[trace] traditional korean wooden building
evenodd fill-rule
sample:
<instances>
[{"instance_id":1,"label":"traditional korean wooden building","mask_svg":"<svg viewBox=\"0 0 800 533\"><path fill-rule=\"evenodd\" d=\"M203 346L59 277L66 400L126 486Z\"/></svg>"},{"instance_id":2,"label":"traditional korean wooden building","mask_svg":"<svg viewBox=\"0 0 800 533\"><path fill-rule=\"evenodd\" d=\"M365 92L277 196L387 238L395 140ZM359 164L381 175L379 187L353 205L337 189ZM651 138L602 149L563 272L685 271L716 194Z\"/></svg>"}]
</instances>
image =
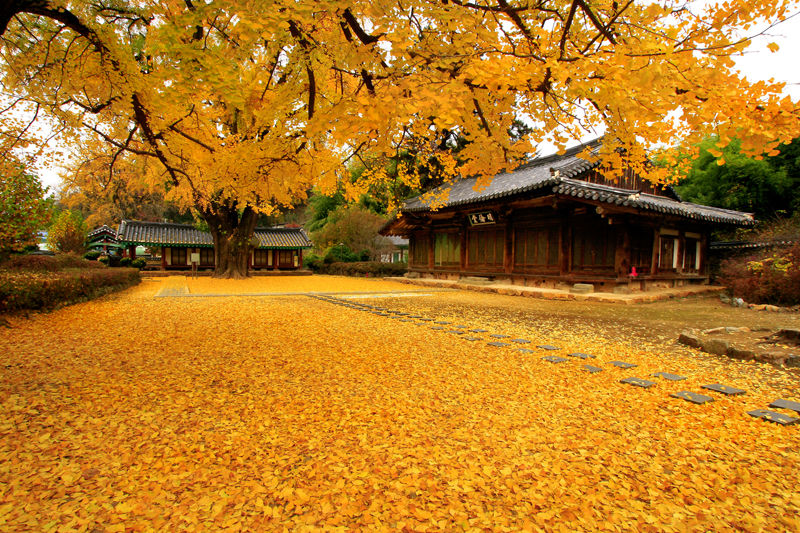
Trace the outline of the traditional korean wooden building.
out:
<instances>
[{"instance_id":1,"label":"traditional korean wooden building","mask_svg":"<svg viewBox=\"0 0 800 533\"><path fill-rule=\"evenodd\" d=\"M396 218L383 227L380 234L402 236L410 239L409 272L416 276L455 279L465 276L480 276L519 284L552 287L580 282L598 284L604 291L623 285L632 290L706 283L710 280L707 257L711 230L719 226L749 226L755 222L751 214L683 202L671 187L656 186L631 172L617 182L609 182L597 170L597 165L577 156L587 147L597 152L599 140L569 150L564 154L538 158L514 171L495 176L490 185L482 190L475 190L476 178L465 178L442 190L446 201L437 209L432 211L424 195L407 201Z\"/></svg>"},{"instance_id":2,"label":"traditional korean wooden building","mask_svg":"<svg viewBox=\"0 0 800 533\"><path fill-rule=\"evenodd\" d=\"M128 255L135 258L135 247L138 245L161 249L161 270L186 270L192 268L191 257L193 253L199 254L199 269L213 269L215 265L215 257L211 233L202 231L190 225L122 220L117 233L118 242L128 248ZM259 245L251 252L250 269L295 270L302 266L302 254L304 249L310 248L312 244L302 228L256 228L254 237Z\"/></svg>"}]
</instances>

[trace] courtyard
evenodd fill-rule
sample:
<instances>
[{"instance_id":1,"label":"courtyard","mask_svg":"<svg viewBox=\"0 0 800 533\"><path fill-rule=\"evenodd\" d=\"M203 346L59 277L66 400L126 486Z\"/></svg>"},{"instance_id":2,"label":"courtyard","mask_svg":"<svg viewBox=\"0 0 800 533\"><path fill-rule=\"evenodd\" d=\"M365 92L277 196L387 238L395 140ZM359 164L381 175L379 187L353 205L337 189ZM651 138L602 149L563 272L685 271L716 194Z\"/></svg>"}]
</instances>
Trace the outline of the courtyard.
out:
<instances>
[{"instance_id":1,"label":"courtyard","mask_svg":"<svg viewBox=\"0 0 800 533\"><path fill-rule=\"evenodd\" d=\"M723 306L714 296L630 306L584 302L562 302L453 290L429 289L386 281L321 276L254 278L241 282L176 276L148 280L121 293L47 313L13 318L0 337L0 458L0 529L11 531L280 530L587 530L648 531L800 529L798 426L783 426L747 415L777 399L800 400L798 373L768 365L716 357L674 343L682 328L727 325L797 326L796 314L770 314ZM700 405L670 395L685 391L706 395L714 400ZM746 391L728 396L702 387L717 383ZM655 383L647 388L620 382L630 377ZM658 372L686 378L673 382Z\"/></svg>"}]
</instances>

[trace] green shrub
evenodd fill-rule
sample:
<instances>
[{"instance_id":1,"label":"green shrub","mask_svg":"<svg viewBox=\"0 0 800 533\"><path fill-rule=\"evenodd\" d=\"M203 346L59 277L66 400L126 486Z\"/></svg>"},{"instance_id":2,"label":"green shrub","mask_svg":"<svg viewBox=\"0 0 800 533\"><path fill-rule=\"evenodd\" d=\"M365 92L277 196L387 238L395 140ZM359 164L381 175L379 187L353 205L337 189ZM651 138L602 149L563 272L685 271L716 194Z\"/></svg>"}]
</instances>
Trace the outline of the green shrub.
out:
<instances>
[{"instance_id":1,"label":"green shrub","mask_svg":"<svg viewBox=\"0 0 800 533\"><path fill-rule=\"evenodd\" d=\"M91 250L84 254L84 258L88 260L97 260L100 256L101 254L102 253L96 250Z\"/></svg>"},{"instance_id":2,"label":"green shrub","mask_svg":"<svg viewBox=\"0 0 800 533\"><path fill-rule=\"evenodd\" d=\"M324 262L327 264L338 262L354 262L359 261L360 257L356 254L346 245L341 243L332 246L327 249L324 254Z\"/></svg>"},{"instance_id":3,"label":"green shrub","mask_svg":"<svg viewBox=\"0 0 800 533\"><path fill-rule=\"evenodd\" d=\"M800 305L800 244L796 244L787 249L769 249L756 254L728 259L722 262L718 279L720 283L728 287L734 296L739 297L749 303L781 305Z\"/></svg>"},{"instance_id":4,"label":"green shrub","mask_svg":"<svg viewBox=\"0 0 800 533\"><path fill-rule=\"evenodd\" d=\"M321 274L338 275L360 277L370 277L403 276L407 271L407 263L387 263L370 261L368 262L337 262L319 265L318 269L314 271Z\"/></svg>"},{"instance_id":5,"label":"green shrub","mask_svg":"<svg viewBox=\"0 0 800 533\"><path fill-rule=\"evenodd\" d=\"M66 270L57 272L5 270L0 272L0 313L11 312L26 309L49 309L66 304L93 298L112 291L121 290L140 282L139 272L134 269L114 269L92 268L79 270Z\"/></svg>"},{"instance_id":6,"label":"green shrub","mask_svg":"<svg viewBox=\"0 0 800 533\"><path fill-rule=\"evenodd\" d=\"M311 270L316 272L323 264L323 258L316 254L311 253L303 256L303 266Z\"/></svg>"},{"instance_id":7,"label":"green shrub","mask_svg":"<svg viewBox=\"0 0 800 533\"><path fill-rule=\"evenodd\" d=\"M98 259L99 262L107 266L109 265L110 257L107 255L101 255Z\"/></svg>"},{"instance_id":8,"label":"green shrub","mask_svg":"<svg viewBox=\"0 0 800 533\"><path fill-rule=\"evenodd\" d=\"M130 267L132 263L132 259L129 257L124 257L119 260L118 265L118 266L123 267Z\"/></svg>"},{"instance_id":9,"label":"green shrub","mask_svg":"<svg viewBox=\"0 0 800 533\"><path fill-rule=\"evenodd\" d=\"M140 270L144 269L147 265L147 261L143 258L136 258L131 261L130 266L131 266Z\"/></svg>"}]
</instances>

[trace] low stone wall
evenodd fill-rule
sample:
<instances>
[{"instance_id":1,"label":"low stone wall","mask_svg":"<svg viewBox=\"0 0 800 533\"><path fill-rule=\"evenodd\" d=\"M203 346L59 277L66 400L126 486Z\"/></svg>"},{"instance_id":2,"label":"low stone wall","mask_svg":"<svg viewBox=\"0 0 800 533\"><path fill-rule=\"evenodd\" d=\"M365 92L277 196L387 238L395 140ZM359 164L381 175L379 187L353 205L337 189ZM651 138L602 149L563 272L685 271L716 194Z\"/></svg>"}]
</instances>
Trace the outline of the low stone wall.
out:
<instances>
[{"instance_id":1,"label":"low stone wall","mask_svg":"<svg viewBox=\"0 0 800 533\"><path fill-rule=\"evenodd\" d=\"M742 360L753 360L793 368L800 368L800 349L792 349L787 344L797 346L800 339L800 330L790 329L782 329L775 331L765 328L731 327L718 327L701 331L697 330L687 330L679 335L678 342L687 346L699 349L710 354L725 356ZM730 336L736 335L740 338L749 336L751 341L745 344L729 338L725 338L726 334Z\"/></svg>"}]
</instances>

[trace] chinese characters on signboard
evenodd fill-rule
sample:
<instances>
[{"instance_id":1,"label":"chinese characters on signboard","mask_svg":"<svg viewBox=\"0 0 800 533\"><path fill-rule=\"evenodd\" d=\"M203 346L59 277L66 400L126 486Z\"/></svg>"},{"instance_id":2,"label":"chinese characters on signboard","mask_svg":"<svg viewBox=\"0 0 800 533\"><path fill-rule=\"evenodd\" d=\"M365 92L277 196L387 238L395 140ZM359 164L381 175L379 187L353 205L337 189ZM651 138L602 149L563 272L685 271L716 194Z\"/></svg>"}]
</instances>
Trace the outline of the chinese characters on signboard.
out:
<instances>
[{"instance_id":1,"label":"chinese characters on signboard","mask_svg":"<svg viewBox=\"0 0 800 533\"><path fill-rule=\"evenodd\" d=\"M496 223L496 217L493 212L489 211L485 212L481 212L469 214L468 217L471 226L485 225L494 224Z\"/></svg>"}]
</instances>

